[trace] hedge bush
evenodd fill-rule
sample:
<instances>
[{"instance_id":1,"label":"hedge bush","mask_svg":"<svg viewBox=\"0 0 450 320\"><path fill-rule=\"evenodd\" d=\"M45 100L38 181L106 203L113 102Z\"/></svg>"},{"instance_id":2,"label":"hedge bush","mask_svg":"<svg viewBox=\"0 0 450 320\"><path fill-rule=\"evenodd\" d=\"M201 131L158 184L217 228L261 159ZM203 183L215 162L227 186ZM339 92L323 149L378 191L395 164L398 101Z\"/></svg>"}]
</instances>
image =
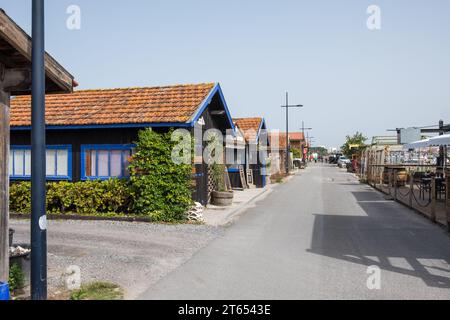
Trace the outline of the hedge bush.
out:
<instances>
[{"instance_id":1,"label":"hedge bush","mask_svg":"<svg viewBox=\"0 0 450 320\"><path fill-rule=\"evenodd\" d=\"M160 134L155 132L150 129L140 131L138 141L136 145L136 151L131 160L130 168L131 180L132 211L149 215L156 221L174 222L186 219L185 215L187 211L192 204L192 187L191 182L192 164L177 164L172 161L172 151L177 143L171 139L172 131L167 133Z\"/></svg>"},{"instance_id":2,"label":"hedge bush","mask_svg":"<svg viewBox=\"0 0 450 320\"><path fill-rule=\"evenodd\" d=\"M47 212L53 214L76 214L83 215L128 214L149 216L155 221L176 222L185 220L187 211L192 204L191 165L184 164L178 165L172 161L172 150L177 142L171 140L171 133L159 134L149 129L139 132L139 139L136 143L136 152L133 156L130 163L131 180L110 179L106 181L62 182L47 182ZM10 187L10 211L16 213L27 214L31 213L31 182L13 182Z\"/></svg>"},{"instance_id":3,"label":"hedge bush","mask_svg":"<svg viewBox=\"0 0 450 320\"><path fill-rule=\"evenodd\" d=\"M10 211L12 212L28 214L31 213L31 182L18 182L10 185Z\"/></svg>"},{"instance_id":4,"label":"hedge bush","mask_svg":"<svg viewBox=\"0 0 450 320\"><path fill-rule=\"evenodd\" d=\"M131 200L130 187L128 181L116 179L111 179L106 181L89 181L72 183L70 182L53 182L47 183L47 212L54 214L94 214L111 213L124 214L129 213L129 207ZM29 214L31 211L31 182L19 182L11 184L10 189L10 211L18 213Z\"/></svg>"}]
</instances>

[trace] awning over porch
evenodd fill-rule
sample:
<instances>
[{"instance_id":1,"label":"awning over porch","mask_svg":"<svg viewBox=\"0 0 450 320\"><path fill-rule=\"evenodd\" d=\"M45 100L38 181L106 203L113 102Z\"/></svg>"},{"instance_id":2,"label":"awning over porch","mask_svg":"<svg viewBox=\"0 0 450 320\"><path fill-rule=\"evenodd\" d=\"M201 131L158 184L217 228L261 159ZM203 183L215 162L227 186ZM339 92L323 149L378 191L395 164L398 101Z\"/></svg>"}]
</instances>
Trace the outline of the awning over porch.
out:
<instances>
[{"instance_id":1,"label":"awning over porch","mask_svg":"<svg viewBox=\"0 0 450 320\"><path fill-rule=\"evenodd\" d=\"M418 141L405 145L404 148L409 150L414 149L428 148L429 147L446 146L450 145L450 134L446 134L446 135L437 136L432 138L427 139Z\"/></svg>"}]
</instances>

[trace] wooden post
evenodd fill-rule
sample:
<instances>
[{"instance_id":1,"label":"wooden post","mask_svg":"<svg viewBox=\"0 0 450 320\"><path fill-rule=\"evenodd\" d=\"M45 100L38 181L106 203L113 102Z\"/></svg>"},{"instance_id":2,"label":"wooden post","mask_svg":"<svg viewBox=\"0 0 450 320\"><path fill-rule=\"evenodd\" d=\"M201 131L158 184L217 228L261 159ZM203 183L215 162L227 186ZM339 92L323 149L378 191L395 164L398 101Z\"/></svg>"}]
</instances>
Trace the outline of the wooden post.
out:
<instances>
[{"instance_id":1,"label":"wooden post","mask_svg":"<svg viewBox=\"0 0 450 320\"><path fill-rule=\"evenodd\" d=\"M9 274L9 160L10 138L10 110L10 92L19 89L26 87L30 80L30 72L22 69L7 69L4 65L0 63L0 281L7 282Z\"/></svg>"},{"instance_id":2,"label":"wooden post","mask_svg":"<svg viewBox=\"0 0 450 320\"><path fill-rule=\"evenodd\" d=\"M377 167L377 174L379 175L380 187L381 191L383 188L383 181L384 183L383 178L384 168L382 167Z\"/></svg>"},{"instance_id":3,"label":"wooden post","mask_svg":"<svg viewBox=\"0 0 450 320\"><path fill-rule=\"evenodd\" d=\"M9 130L9 104L10 96L0 88L0 282L7 282L9 273Z\"/></svg>"},{"instance_id":4,"label":"wooden post","mask_svg":"<svg viewBox=\"0 0 450 320\"><path fill-rule=\"evenodd\" d=\"M392 179L392 173L391 169L389 169L387 170L388 174L388 190L390 197L391 195L392 191L391 193Z\"/></svg>"},{"instance_id":5,"label":"wooden post","mask_svg":"<svg viewBox=\"0 0 450 320\"><path fill-rule=\"evenodd\" d=\"M446 208L447 226L448 230L450 231L450 170L447 170L446 175Z\"/></svg>"},{"instance_id":6,"label":"wooden post","mask_svg":"<svg viewBox=\"0 0 450 320\"><path fill-rule=\"evenodd\" d=\"M414 172L410 171L410 188L409 201L409 205L412 209L413 207L413 199L414 193L413 195L414 189Z\"/></svg>"},{"instance_id":7,"label":"wooden post","mask_svg":"<svg viewBox=\"0 0 450 320\"><path fill-rule=\"evenodd\" d=\"M431 215L430 219L434 222L436 221L436 183L435 176L433 176L431 180Z\"/></svg>"},{"instance_id":8,"label":"wooden post","mask_svg":"<svg viewBox=\"0 0 450 320\"><path fill-rule=\"evenodd\" d=\"M398 179L396 170L394 169L392 169L393 180L394 182L393 181L394 187L394 198L397 202L398 198L398 183L397 179Z\"/></svg>"}]
</instances>

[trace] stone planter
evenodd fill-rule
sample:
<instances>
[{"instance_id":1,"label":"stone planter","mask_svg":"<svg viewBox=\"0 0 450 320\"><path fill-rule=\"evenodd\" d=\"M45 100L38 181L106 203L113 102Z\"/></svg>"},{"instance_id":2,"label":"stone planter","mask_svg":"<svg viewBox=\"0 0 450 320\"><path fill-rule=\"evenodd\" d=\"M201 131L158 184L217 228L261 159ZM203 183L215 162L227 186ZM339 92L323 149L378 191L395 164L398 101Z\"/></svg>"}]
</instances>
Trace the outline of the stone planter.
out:
<instances>
[{"instance_id":1,"label":"stone planter","mask_svg":"<svg viewBox=\"0 0 450 320\"><path fill-rule=\"evenodd\" d=\"M212 202L214 205L221 206L228 206L232 205L234 194L235 193L226 191L225 192L213 191L212 194Z\"/></svg>"},{"instance_id":2,"label":"stone planter","mask_svg":"<svg viewBox=\"0 0 450 320\"><path fill-rule=\"evenodd\" d=\"M10 256L9 261L10 266L17 264L20 268L21 269L24 276L24 284L23 282L24 287L30 286L31 266L30 262L31 252ZM30 245L20 244L19 246L25 249L30 249ZM17 289L21 289L23 288L19 288Z\"/></svg>"}]
</instances>

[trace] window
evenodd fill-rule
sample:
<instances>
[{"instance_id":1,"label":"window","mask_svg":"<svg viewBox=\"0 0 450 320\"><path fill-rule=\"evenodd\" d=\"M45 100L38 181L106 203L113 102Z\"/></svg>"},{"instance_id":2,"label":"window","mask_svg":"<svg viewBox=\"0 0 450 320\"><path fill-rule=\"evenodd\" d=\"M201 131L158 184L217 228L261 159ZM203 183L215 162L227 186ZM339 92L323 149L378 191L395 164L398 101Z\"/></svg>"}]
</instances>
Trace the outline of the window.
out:
<instances>
[{"instance_id":1,"label":"window","mask_svg":"<svg viewBox=\"0 0 450 320\"><path fill-rule=\"evenodd\" d=\"M46 175L48 180L71 180L72 176L71 172L72 166L72 153L71 146L65 145L63 146L47 146L46 155ZM9 164L9 170L10 178L14 180L27 180L31 178L31 146L11 146Z\"/></svg>"},{"instance_id":2,"label":"window","mask_svg":"<svg viewBox=\"0 0 450 320\"><path fill-rule=\"evenodd\" d=\"M93 179L125 178L129 177L129 173L128 169L129 163L129 159L133 152L134 145L84 145L81 147L82 151L82 180Z\"/></svg>"}]
</instances>

